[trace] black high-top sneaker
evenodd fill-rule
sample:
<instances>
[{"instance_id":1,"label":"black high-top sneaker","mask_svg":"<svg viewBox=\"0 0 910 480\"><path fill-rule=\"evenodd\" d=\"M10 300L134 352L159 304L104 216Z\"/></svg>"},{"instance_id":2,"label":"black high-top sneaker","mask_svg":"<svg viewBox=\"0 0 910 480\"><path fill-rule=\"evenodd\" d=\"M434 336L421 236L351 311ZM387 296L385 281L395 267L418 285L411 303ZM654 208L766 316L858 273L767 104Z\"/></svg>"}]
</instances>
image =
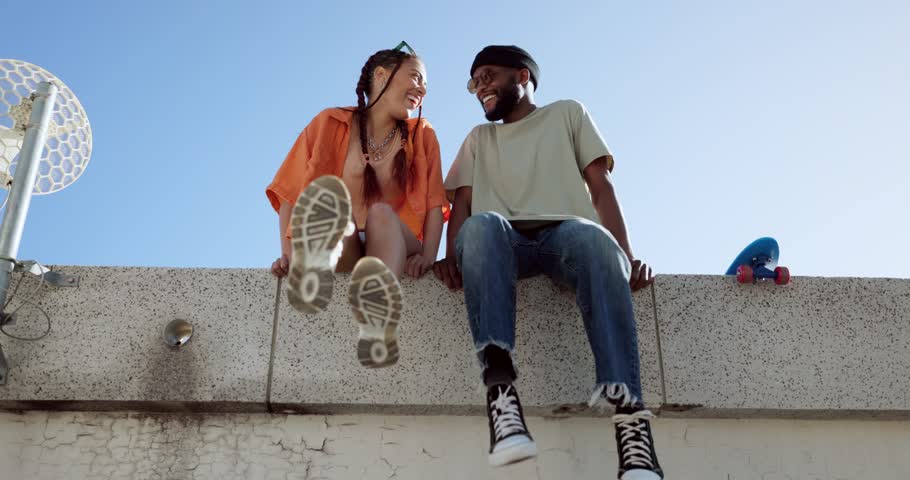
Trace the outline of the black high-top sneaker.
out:
<instances>
[{"instance_id":1,"label":"black high-top sneaker","mask_svg":"<svg viewBox=\"0 0 910 480\"><path fill-rule=\"evenodd\" d=\"M619 468L618 479L623 480L663 480L663 472L658 462L649 421L655 416L649 410L627 407L617 409L617 413L613 417L619 462Z\"/></svg>"},{"instance_id":2,"label":"black high-top sneaker","mask_svg":"<svg viewBox=\"0 0 910 480\"><path fill-rule=\"evenodd\" d=\"M653 413L645 409L639 399L633 395L626 384L616 383L617 384L601 385L595 391L591 401L592 406L601 395L612 405L616 408L616 414L611 418L614 423L619 461L618 478L622 480L663 480L663 472L658 462L654 445L653 437L650 426L650 420L656 417Z\"/></svg>"},{"instance_id":3,"label":"black high-top sneaker","mask_svg":"<svg viewBox=\"0 0 910 480\"><path fill-rule=\"evenodd\" d=\"M520 402L514 386L503 384L489 386L487 396L487 408L490 432L490 444L489 463L493 466L501 466L535 457L537 453L537 447L526 427Z\"/></svg>"}]
</instances>

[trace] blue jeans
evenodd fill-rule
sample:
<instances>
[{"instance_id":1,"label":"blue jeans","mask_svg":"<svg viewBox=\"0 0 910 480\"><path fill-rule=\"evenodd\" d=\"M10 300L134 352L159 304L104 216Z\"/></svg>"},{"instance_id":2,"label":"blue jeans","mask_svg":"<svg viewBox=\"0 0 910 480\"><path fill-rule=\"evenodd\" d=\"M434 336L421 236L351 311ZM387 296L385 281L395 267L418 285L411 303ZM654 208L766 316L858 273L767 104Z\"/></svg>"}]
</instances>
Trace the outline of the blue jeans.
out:
<instances>
[{"instance_id":1,"label":"blue jeans","mask_svg":"<svg viewBox=\"0 0 910 480\"><path fill-rule=\"evenodd\" d=\"M491 344L512 353L515 340L516 280L544 273L557 283L574 290L595 361L597 388L623 386L637 403L641 398L638 343L629 282L631 267L629 260L609 231L598 224L584 219L566 220L541 229L532 240L514 229L508 220L494 212L482 212L469 217L459 231L455 244L458 266L462 274L468 315L476 350L484 367L483 350Z\"/></svg>"}]
</instances>

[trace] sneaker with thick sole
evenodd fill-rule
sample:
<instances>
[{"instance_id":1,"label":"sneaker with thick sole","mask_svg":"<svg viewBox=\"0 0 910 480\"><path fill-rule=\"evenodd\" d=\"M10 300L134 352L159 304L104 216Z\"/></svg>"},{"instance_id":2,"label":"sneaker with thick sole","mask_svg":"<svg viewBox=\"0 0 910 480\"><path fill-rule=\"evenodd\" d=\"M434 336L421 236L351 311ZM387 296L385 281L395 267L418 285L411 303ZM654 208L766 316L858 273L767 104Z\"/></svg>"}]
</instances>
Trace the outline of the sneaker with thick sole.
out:
<instances>
[{"instance_id":1,"label":"sneaker with thick sole","mask_svg":"<svg viewBox=\"0 0 910 480\"><path fill-rule=\"evenodd\" d=\"M490 432L490 452L488 457L490 465L496 467L510 464L536 457L538 452L537 447L526 426L518 394L513 385L500 384L489 386L487 394L487 408Z\"/></svg>"},{"instance_id":2,"label":"sneaker with thick sole","mask_svg":"<svg viewBox=\"0 0 910 480\"><path fill-rule=\"evenodd\" d=\"M359 324L359 334L357 350L359 360L362 365L371 368L387 367L395 364L399 357L397 330L403 306L400 285L396 277L380 259L368 256L360 259L353 269L349 291L349 301L352 307L355 321Z\"/></svg>"},{"instance_id":3,"label":"sneaker with thick sole","mask_svg":"<svg viewBox=\"0 0 910 480\"><path fill-rule=\"evenodd\" d=\"M333 176L323 176L316 179L307 186L298 198L291 215L291 233L292 257L289 275L287 292L289 303L296 309L305 313L317 313L325 310L331 298L334 284L334 270L341 252L343 238L354 233L355 228L351 220L351 202L348 190L340 178Z\"/></svg>"},{"instance_id":4,"label":"sneaker with thick sole","mask_svg":"<svg viewBox=\"0 0 910 480\"><path fill-rule=\"evenodd\" d=\"M619 468L618 479L623 480L663 480L663 472L658 462L654 445L653 437L650 426L650 420L655 416L648 410L640 410L632 412L625 412L621 411L613 416L619 461Z\"/></svg>"}]
</instances>

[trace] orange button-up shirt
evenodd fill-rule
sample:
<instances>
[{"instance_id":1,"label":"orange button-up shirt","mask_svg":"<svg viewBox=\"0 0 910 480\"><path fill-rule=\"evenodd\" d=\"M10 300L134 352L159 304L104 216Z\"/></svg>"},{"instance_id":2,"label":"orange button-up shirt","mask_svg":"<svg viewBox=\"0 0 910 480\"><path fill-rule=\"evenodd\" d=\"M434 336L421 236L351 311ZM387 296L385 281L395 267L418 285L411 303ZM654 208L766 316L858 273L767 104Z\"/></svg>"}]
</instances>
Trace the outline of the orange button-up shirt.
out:
<instances>
[{"instance_id":1,"label":"orange button-up shirt","mask_svg":"<svg viewBox=\"0 0 910 480\"><path fill-rule=\"evenodd\" d=\"M338 108L331 108L322 111L309 123L300 135L277 172L272 183L266 188L266 194L276 213L282 201L293 205L304 188L313 180L324 175L342 176L350 139L353 112ZM409 164L413 161L415 178L409 178L404 195L407 201L399 201L397 213L401 220L419 239L423 240L423 227L427 212L434 208L442 207L444 218L448 217L449 205L443 184L439 144L434 130L426 119L408 119L408 129L413 135L413 141L408 143L406 152Z\"/></svg>"}]
</instances>

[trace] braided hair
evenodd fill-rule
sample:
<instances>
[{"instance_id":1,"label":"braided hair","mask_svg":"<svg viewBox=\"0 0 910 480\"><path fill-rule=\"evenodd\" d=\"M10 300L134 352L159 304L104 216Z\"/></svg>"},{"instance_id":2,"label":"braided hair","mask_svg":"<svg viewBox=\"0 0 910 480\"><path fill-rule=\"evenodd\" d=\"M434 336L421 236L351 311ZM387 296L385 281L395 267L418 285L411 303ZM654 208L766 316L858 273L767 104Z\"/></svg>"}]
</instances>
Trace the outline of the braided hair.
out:
<instances>
[{"instance_id":1,"label":"braided hair","mask_svg":"<svg viewBox=\"0 0 910 480\"><path fill-rule=\"evenodd\" d=\"M367 207L382 199L381 187L374 168L370 163L370 155L368 151L367 128L367 111L375 105L386 91L395 75L406 60L420 58L415 55L397 50L381 50L372 55L363 66L356 90L358 101L355 111L359 126L361 150L367 161L364 172L362 195L363 201ZM406 147L409 139L408 127L406 120L397 120L396 125L401 142L401 147L394 158L393 171L393 176L402 191L406 190L409 176L413 179L415 173L408 171L413 169L413 163L408 168L407 153ZM368 105L366 101L366 97L373 87L373 71L380 66L393 69L383 88ZM418 115L418 124L422 114L422 105Z\"/></svg>"}]
</instances>

